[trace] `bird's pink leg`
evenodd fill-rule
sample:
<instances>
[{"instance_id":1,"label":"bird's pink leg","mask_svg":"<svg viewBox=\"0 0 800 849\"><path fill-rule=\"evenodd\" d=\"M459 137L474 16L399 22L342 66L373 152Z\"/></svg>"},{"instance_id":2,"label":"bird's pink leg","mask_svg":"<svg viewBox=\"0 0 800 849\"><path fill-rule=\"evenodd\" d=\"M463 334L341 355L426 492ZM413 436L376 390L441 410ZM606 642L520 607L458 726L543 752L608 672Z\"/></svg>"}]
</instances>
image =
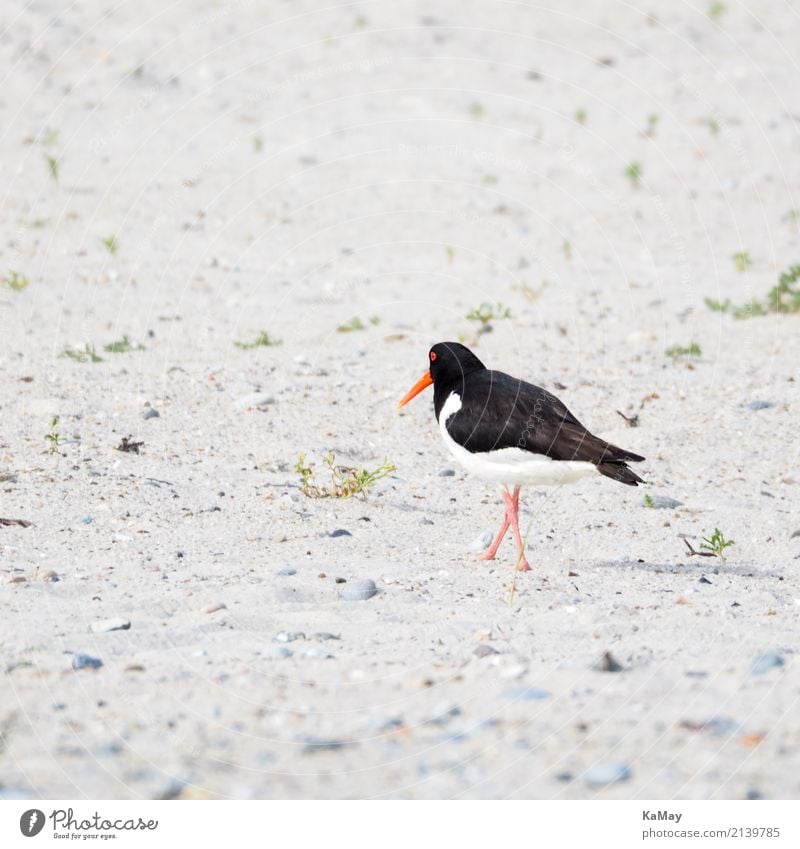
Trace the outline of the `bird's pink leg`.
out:
<instances>
[{"instance_id":1,"label":"bird's pink leg","mask_svg":"<svg viewBox=\"0 0 800 849\"><path fill-rule=\"evenodd\" d=\"M510 526L511 521L510 512L512 509L512 497L505 488L502 494L506 504L503 522L495 538L489 547L479 558L483 560L493 560L502 541Z\"/></svg>"},{"instance_id":2,"label":"bird's pink leg","mask_svg":"<svg viewBox=\"0 0 800 849\"><path fill-rule=\"evenodd\" d=\"M520 557L518 571L530 571L531 568L524 554L523 542L520 534L518 517L519 507L520 486L516 486L510 497L510 520L517 545L518 551L518 556Z\"/></svg>"}]
</instances>

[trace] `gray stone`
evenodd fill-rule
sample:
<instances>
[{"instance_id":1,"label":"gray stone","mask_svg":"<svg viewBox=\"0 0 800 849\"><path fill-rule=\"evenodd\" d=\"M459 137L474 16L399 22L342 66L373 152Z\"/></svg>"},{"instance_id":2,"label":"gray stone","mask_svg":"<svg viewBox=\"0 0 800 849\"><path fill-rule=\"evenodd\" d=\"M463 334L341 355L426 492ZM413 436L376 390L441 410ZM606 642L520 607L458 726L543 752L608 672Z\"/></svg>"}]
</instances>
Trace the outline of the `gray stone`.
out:
<instances>
[{"instance_id":1,"label":"gray stone","mask_svg":"<svg viewBox=\"0 0 800 849\"><path fill-rule=\"evenodd\" d=\"M276 574L283 577L293 576L297 574L297 570L291 567L286 567L277 571Z\"/></svg>"},{"instance_id":2,"label":"gray stone","mask_svg":"<svg viewBox=\"0 0 800 849\"><path fill-rule=\"evenodd\" d=\"M621 762L608 762L610 763L596 764L585 771L582 777L585 784L590 787L599 788L613 784L630 780L632 773L631 767L627 763Z\"/></svg>"},{"instance_id":3,"label":"gray stone","mask_svg":"<svg viewBox=\"0 0 800 849\"><path fill-rule=\"evenodd\" d=\"M358 601L367 600L373 597L378 592L375 582L370 579L364 579L353 581L347 584L342 591L341 598L348 601Z\"/></svg>"},{"instance_id":4,"label":"gray stone","mask_svg":"<svg viewBox=\"0 0 800 849\"><path fill-rule=\"evenodd\" d=\"M262 656L269 659L284 659L292 656L293 652L284 645L276 645L267 646L262 652Z\"/></svg>"},{"instance_id":5,"label":"gray stone","mask_svg":"<svg viewBox=\"0 0 800 849\"><path fill-rule=\"evenodd\" d=\"M348 536L352 536L351 532L345 529L336 529L328 534L330 538L336 538Z\"/></svg>"},{"instance_id":6,"label":"gray stone","mask_svg":"<svg viewBox=\"0 0 800 849\"><path fill-rule=\"evenodd\" d=\"M485 643L482 643L475 648L473 652L474 655L480 658L487 657L487 656L499 654L497 650L491 646Z\"/></svg>"},{"instance_id":7,"label":"gray stone","mask_svg":"<svg viewBox=\"0 0 800 849\"><path fill-rule=\"evenodd\" d=\"M678 500L664 495L655 494L650 496L649 503L648 505L655 509L673 509L683 505L684 502Z\"/></svg>"},{"instance_id":8,"label":"gray stone","mask_svg":"<svg viewBox=\"0 0 800 849\"><path fill-rule=\"evenodd\" d=\"M757 657L750 670L750 675L756 676L764 674L774 668L784 667L785 663L783 657L774 652L767 652Z\"/></svg>"},{"instance_id":9,"label":"gray stone","mask_svg":"<svg viewBox=\"0 0 800 849\"><path fill-rule=\"evenodd\" d=\"M154 408L148 408L143 415L143 418L146 420L160 417L159 411Z\"/></svg>"},{"instance_id":10,"label":"gray stone","mask_svg":"<svg viewBox=\"0 0 800 849\"><path fill-rule=\"evenodd\" d=\"M74 670L78 670L88 668L96 669L103 666L103 662L102 660L83 653L75 653L72 657L71 665Z\"/></svg>"},{"instance_id":11,"label":"gray stone","mask_svg":"<svg viewBox=\"0 0 800 849\"><path fill-rule=\"evenodd\" d=\"M758 411L773 408L777 406L775 402L764 400L756 400L746 404L745 408L750 411Z\"/></svg>"},{"instance_id":12,"label":"gray stone","mask_svg":"<svg viewBox=\"0 0 800 849\"><path fill-rule=\"evenodd\" d=\"M306 640L306 635L302 632L293 632L281 631L273 638L273 642L284 643L292 642L298 640Z\"/></svg>"},{"instance_id":13,"label":"gray stone","mask_svg":"<svg viewBox=\"0 0 800 849\"><path fill-rule=\"evenodd\" d=\"M438 472L438 476L443 477L451 477L455 476L456 472L452 469L448 468L443 468Z\"/></svg>"}]
</instances>

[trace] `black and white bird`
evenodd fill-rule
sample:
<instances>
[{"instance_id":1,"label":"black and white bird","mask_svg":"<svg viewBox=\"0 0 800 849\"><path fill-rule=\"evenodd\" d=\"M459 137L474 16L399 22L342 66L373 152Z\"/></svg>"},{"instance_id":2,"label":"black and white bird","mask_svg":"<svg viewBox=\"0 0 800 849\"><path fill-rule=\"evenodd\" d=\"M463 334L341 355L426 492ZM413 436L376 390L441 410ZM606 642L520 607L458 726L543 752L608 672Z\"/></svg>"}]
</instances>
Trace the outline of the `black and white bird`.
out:
<instances>
[{"instance_id":1,"label":"black and white bird","mask_svg":"<svg viewBox=\"0 0 800 849\"><path fill-rule=\"evenodd\" d=\"M429 368L398 404L402 407L429 385L434 386L434 409L443 440L455 459L469 471L484 480L502 484L505 512L502 526L481 559L493 560L509 526L513 530L518 550L518 567L522 572L531 569L524 554L518 519L520 490L523 485L561 485L599 474L633 487L644 482L626 463L643 461L644 457L611 444L591 434L556 396L539 387L499 371L487 369L476 355L459 342L444 342L434 345L429 352Z\"/></svg>"}]
</instances>

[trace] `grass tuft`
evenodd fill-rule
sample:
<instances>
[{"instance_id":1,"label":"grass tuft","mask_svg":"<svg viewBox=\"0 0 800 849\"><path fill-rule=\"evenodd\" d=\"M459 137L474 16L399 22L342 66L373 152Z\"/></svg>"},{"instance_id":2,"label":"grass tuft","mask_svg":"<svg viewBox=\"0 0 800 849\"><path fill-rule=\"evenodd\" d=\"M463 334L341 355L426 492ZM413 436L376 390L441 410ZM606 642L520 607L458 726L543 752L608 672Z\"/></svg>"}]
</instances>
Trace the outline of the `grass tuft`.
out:
<instances>
[{"instance_id":1,"label":"grass tuft","mask_svg":"<svg viewBox=\"0 0 800 849\"><path fill-rule=\"evenodd\" d=\"M254 349L260 347L274 347L282 344L282 340L270 336L270 334L266 331L261 331L253 341L247 342L235 341L234 345L239 348L245 350Z\"/></svg>"},{"instance_id":2,"label":"grass tuft","mask_svg":"<svg viewBox=\"0 0 800 849\"><path fill-rule=\"evenodd\" d=\"M323 462L330 472L331 485L322 485L317 483L313 465L307 465L306 453L300 453L294 469L300 477L300 489L308 498L348 498L360 493L365 497L368 490L378 481L395 471L396 467L385 458L382 464L376 469L372 470L353 468L336 464L334 452L330 452L323 457Z\"/></svg>"}]
</instances>

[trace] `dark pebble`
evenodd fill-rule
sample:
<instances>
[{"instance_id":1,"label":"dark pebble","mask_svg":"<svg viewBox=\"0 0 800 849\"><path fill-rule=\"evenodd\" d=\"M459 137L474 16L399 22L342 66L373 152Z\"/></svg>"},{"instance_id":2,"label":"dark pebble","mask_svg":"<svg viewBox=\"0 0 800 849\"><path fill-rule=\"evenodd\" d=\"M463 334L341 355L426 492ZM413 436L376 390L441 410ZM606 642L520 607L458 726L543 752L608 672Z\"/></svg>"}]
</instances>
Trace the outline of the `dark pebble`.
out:
<instances>
[{"instance_id":1,"label":"dark pebble","mask_svg":"<svg viewBox=\"0 0 800 849\"><path fill-rule=\"evenodd\" d=\"M473 654L478 657L481 658L493 655L500 654L497 650L491 646L485 643L484 643L475 647Z\"/></svg>"},{"instance_id":2,"label":"dark pebble","mask_svg":"<svg viewBox=\"0 0 800 849\"><path fill-rule=\"evenodd\" d=\"M335 579L335 583L340 584L347 583L346 579L342 577L338 577L336 578Z\"/></svg>"},{"instance_id":3,"label":"dark pebble","mask_svg":"<svg viewBox=\"0 0 800 849\"><path fill-rule=\"evenodd\" d=\"M159 411L153 408L149 408L143 415L143 418L146 420L155 418L160 417Z\"/></svg>"},{"instance_id":4,"label":"dark pebble","mask_svg":"<svg viewBox=\"0 0 800 849\"><path fill-rule=\"evenodd\" d=\"M632 772L630 767L627 763L621 762L597 764L587 770L583 775L583 780L588 786L598 788L607 786L612 784L629 780L632 776Z\"/></svg>"},{"instance_id":5,"label":"dark pebble","mask_svg":"<svg viewBox=\"0 0 800 849\"><path fill-rule=\"evenodd\" d=\"M443 468L438 472L438 476L443 477L451 477L456 475L455 470L448 468Z\"/></svg>"},{"instance_id":6,"label":"dark pebble","mask_svg":"<svg viewBox=\"0 0 800 849\"><path fill-rule=\"evenodd\" d=\"M750 411L758 411L766 409L774 408L777 404L775 402L763 400L756 400L751 402L750 402L745 405L746 409Z\"/></svg>"},{"instance_id":7,"label":"dark pebble","mask_svg":"<svg viewBox=\"0 0 800 849\"><path fill-rule=\"evenodd\" d=\"M297 574L297 570L291 567L288 567L278 570L276 574L279 576L293 576Z\"/></svg>"},{"instance_id":8,"label":"dark pebble","mask_svg":"<svg viewBox=\"0 0 800 849\"><path fill-rule=\"evenodd\" d=\"M351 532L345 529L337 529L329 533L329 537L334 538L342 537L347 536L352 536Z\"/></svg>"},{"instance_id":9,"label":"dark pebble","mask_svg":"<svg viewBox=\"0 0 800 849\"><path fill-rule=\"evenodd\" d=\"M525 688L516 688L507 690L502 693L503 698L515 701L523 701L544 700L550 698L550 693L542 689L531 687Z\"/></svg>"},{"instance_id":10,"label":"dark pebble","mask_svg":"<svg viewBox=\"0 0 800 849\"><path fill-rule=\"evenodd\" d=\"M319 738L308 736L303 739L303 748L302 750L304 754L314 753L324 751L332 751L341 750L349 744L340 740Z\"/></svg>"},{"instance_id":11,"label":"dark pebble","mask_svg":"<svg viewBox=\"0 0 800 849\"><path fill-rule=\"evenodd\" d=\"M698 581L698 583L703 584L711 585L713 583L704 576L701 576Z\"/></svg>"},{"instance_id":12,"label":"dark pebble","mask_svg":"<svg viewBox=\"0 0 800 849\"><path fill-rule=\"evenodd\" d=\"M596 671L609 672L620 672L625 668L619 663L616 660L610 652L605 652L595 666Z\"/></svg>"}]
</instances>

